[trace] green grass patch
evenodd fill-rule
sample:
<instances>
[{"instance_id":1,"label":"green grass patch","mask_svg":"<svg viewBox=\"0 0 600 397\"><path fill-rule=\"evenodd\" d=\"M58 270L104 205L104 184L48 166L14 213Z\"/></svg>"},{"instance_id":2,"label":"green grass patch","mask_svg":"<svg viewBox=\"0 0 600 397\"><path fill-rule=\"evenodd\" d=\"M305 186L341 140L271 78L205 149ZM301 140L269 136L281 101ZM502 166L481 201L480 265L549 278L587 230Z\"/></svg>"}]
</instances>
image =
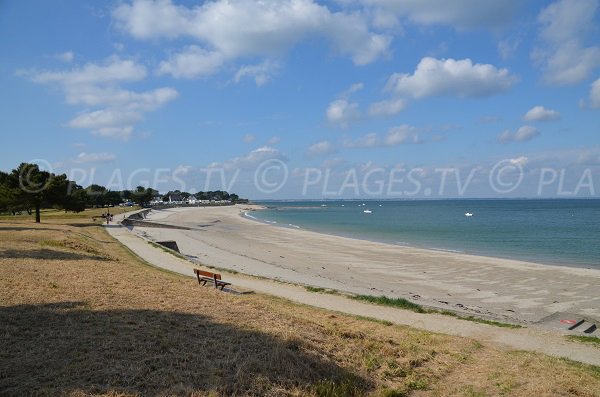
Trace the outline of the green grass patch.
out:
<instances>
[{"instance_id":1,"label":"green grass patch","mask_svg":"<svg viewBox=\"0 0 600 397\"><path fill-rule=\"evenodd\" d=\"M591 336L577 335L569 335L565 337L572 341L581 342L591 344L597 346L595 347L600 347L600 338L598 337Z\"/></svg>"},{"instance_id":2,"label":"green grass patch","mask_svg":"<svg viewBox=\"0 0 600 397\"><path fill-rule=\"evenodd\" d=\"M524 328L523 326L515 324L505 323L497 321L480 318L473 316L464 317L454 312L447 310L437 310L433 309L428 311L430 313L440 314L453 317L462 320L485 324L505 328L510 328L515 329Z\"/></svg>"},{"instance_id":3,"label":"green grass patch","mask_svg":"<svg viewBox=\"0 0 600 397\"><path fill-rule=\"evenodd\" d=\"M304 286L305 289L310 292L321 293L336 295L338 294L338 292L332 289L328 289L319 287L308 286Z\"/></svg>"},{"instance_id":4,"label":"green grass patch","mask_svg":"<svg viewBox=\"0 0 600 397\"><path fill-rule=\"evenodd\" d=\"M391 298L384 296L360 295L356 295L351 297L351 298L355 300L364 301L381 305L395 307L399 308L413 311L419 313L426 313L426 311L423 307L419 305L402 298Z\"/></svg>"},{"instance_id":5,"label":"green grass patch","mask_svg":"<svg viewBox=\"0 0 600 397\"><path fill-rule=\"evenodd\" d=\"M524 328L523 326L516 324L505 323L492 320L489 320L476 317L472 316L466 317L457 316L457 318L468 321L485 324L503 328L508 328L515 329Z\"/></svg>"}]
</instances>

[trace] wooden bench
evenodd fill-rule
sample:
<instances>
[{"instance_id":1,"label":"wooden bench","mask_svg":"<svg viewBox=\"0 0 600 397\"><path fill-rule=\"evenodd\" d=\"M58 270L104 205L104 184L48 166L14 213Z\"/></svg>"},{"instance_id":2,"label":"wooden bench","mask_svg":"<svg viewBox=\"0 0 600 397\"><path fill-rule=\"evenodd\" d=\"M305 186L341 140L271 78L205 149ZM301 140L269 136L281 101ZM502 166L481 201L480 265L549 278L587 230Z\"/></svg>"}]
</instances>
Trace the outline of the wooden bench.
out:
<instances>
[{"instance_id":1,"label":"wooden bench","mask_svg":"<svg viewBox=\"0 0 600 397\"><path fill-rule=\"evenodd\" d=\"M214 283L215 288L220 288L222 291L225 286L232 284L221 280L221 274L214 273L195 268L193 270L197 277L199 285L203 286L210 282Z\"/></svg>"}]
</instances>

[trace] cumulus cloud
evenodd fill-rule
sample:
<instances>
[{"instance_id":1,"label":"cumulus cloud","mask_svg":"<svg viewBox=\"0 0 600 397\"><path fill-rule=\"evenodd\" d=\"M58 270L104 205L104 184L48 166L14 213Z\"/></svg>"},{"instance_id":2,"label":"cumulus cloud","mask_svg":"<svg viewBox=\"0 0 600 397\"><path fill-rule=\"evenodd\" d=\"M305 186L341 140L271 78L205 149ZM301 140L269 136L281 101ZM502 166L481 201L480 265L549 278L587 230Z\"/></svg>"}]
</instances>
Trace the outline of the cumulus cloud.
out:
<instances>
[{"instance_id":1,"label":"cumulus cloud","mask_svg":"<svg viewBox=\"0 0 600 397\"><path fill-rule=\"evenodd\" d=\"M499 134L497 138L498 142L502 143L517 142L523 142L531 140L540 135L540 133L535 127L529 126L522 126L515 132L507 130Z\"/></svg>"},{"instance_id":2,"label":"cumulus cloud","mask_svg":"<svg viewBox=\"0 0 600 397\"><path fill-rule=\"evenodd\" d=\"M127 139L132 135L135 124L143 120L143 113L155 110L178 97L178 93L174 88L164 87L142 92L136 92L120 88L121 84L143 80L147 75L146 67L131 60L125 60L116 56L112 56L99 63L89 63L66 70L58 71L38 71L32 70L20 73L36 83L58 85L64 93L66 102L72 105L86 105L86 110L68 122L67 126L74 128L89 129L92 133L100 136ZM89 109L89 107L96 107L101 109Z\"/></svg>"},{"instance_id":3,"label":"cumulus cloud","mask_svg":"<svg viewBox=\"0 0 600 397\"><path fill-rule=\"evenodd\" d=\"M144 65L140 65L131 60L123 60L118 57L112 56L99 65L94 63L88 63L82 67L78 67L67 71L53 72L48 71L42 72L38 72L32 71L28 73L33 81L39 83L49 83L53 82L60 83L66 86L126 82L138 81L144 79L148 73Z\"/></svg>"},{"instance_id":4,"label":"cumulus cloud","mask_svg":"<svg viewBox=\"0 0 600 397\"><path fill-rule=\"evenodd\" d=\"M253 78L257 86L261 86L267 83L278 70L279 68L279 63L272 61L268 60L256 65L246 65L239 68L235 75L234 80L238 84L242 79L246 77Z\"/></svg>"},{"instance_id":5,"label":"cumulus cloud","mask_svg":"<svg viewBox=\"0 0 600 397\"><path fill-rule=\"evenodd\" d=\"M528 111L522 118L523 120L528 121L547 121L556 120L560 118L560 113L554 110L547 109L542 106L535 106Z\"/></svg>"},{"instance_id":6,"label":"cumulus cloud","mask_svg":"<svg viewBox=\"0 0 600 397\"><path fill-rule=\"evenodd\" d=\"M116 137L126 139L130 137L133 131L133 124L138 122L143 118L139 113L115 110L111 109L105 109L96 111L82 113L68 122L69 127L74 128L89 129L95 134L107 137Z\"/></svg>"},{"instance_id":7,"label":"cumulus cloud","mask_svg":"<svg viewBox=\"0 0 600 397\"><path fill-rule=\"evenodd\" d=\"M594 70L600 66L600 45L587 45L586 39L594 34L595 30L594 18L598 8L598 0L561 0L553 3L542 10L538 17L538 21L542 26L539 36L539 45L533 50L531 55L536 64L542 69L544 82L553 85L565 85L578 83L586 79Z\"/></svg>"},{"instance_id":8,"label":"cumulus cloud","mask_svg":"<svg viewBox=\"0 0 600 397\"><path fill-rule=\"evenodd\" d=\"M240 169L253 169L257 167L262 163L268 160L277 159L283 161L287 161L286 156L278 150L272 147L266 146L262 146L252 151L246 155L234 158L222 163L216 162L209 165L210 168L222 168L225 170L230 171Z\"/></svg>"},{"instance_id":9,"label":"cumulus cloud","mask_svg":"<svg viewBox=\"0 0 600 397\"><path fill-rule=\"evenodd\" d=\"M350 97L355 93L363 89L364 87L363 83L355 83L341 93L336 100L332 101L328 106L326 110L326 117L329 122L339 125L342 128L347 128L351 122L358 120L361 116L358 103L354 102L351 102Z\"/></svg>"},{"instance_id":10,"label":"cumulus cloud","mask_svg":"<svg viewBox=\"0 0 600 397\"><path fill-rule=\"evenodd\" d=\"M326 6L318 4L311 0L270 0L266 1L240 0L217 0L190 7L174 4L169 0L137 0L117 6L111 14L120 29L139 39L150 39L165 38L169 39L184 38L195 40L201 47L191 46L159 66L159 73L169 73L176 77L194 78L214 73L226 61L246 57L264 57L271 58L280 56L297 44L307 39L323 37L329 41L336 52L350 56L356 65L363 65L374 61L387 53L391 40L389 36L371 32L365 17L359 13L332 12Z\"/></svg>"},{"instance_id":11,"label":"cumulus cloud","mask_svg":"<svg viewBox=\"0 0 600 397\"><path fill-rule=\"evenodd\" d=\"M401 17L406 17L417 23L426 25L439 24L452 26L458 29L495 28L502 27L510 22L519 3L518 0L499 1L495 0L454 0L450 8L446 0L406 0L402 1L394 0L359 0L362 4L376 8Z\"/></svg>"},{"instance_id":12,"label":"cumulus cloud","mask_svg":"<svg viewBox=\"0 0 600 397\"><path fill-rule=\"evenodd\" d=\"M219 52L206 50L195 45L190 45L183 50L171 56L166 60L160 63L157 71L158 75L169 74L176 78L193 78L209 76L217 72L225 62L226 58Z\"/></svg>"},{"instance_id":13,"label":"cumulus cloud","mask_svg":"<svg viewBox=\"0 0 600 397\"><path fill-rule=\"evenodd\" d=\"M335 149L334 145L330 142L325 140L314 144L309 146L307 152L310 156L314 156L327 154L332 153L336 150Z\"/></svg>"},{"instance_id":14,"label":"cumulus cloud","mask_svg":"<svg viewBox=\"0 0 600 397\"><path fill-rule=\"evenodd\" d=\"M460 97L486 97L509 90L517 80L515 76L510 74L507 69L499 69L489 64L473 64L470 59L456 60L452 59L440 60L426 56L420 62L412 75L396 73L389 78L386 88L399 95L420 98L439 95L450 95Z\"/></svg>"},{"instance_id":15,"label":"cumulus cloud","mask_svg":"<svg viewBox=\"0 0 600 397\"><path fill-rule=\"evenodd\" d=\"M108 153L104 152L100 153L90 153L82 152L72 161L78 164L95 163L106 163L115 161L117 157L115 154Z\"/></svg>"},{"instance_id":16,"label":"cumulus cloud","mask_svg":"<svg viewBox=\"0 0 600 397\"><path fill-rule=\"evenodd\" d=\"M346 99L339 99L330 103L326 111L326 116L328 121L335 124L339 124L343 128L347 128L351 122L356 120L360 117L360 113L358 109L358 104L354 102L350 102Z\"/></svg>"},{"instance_id":17,"label":"cumulus cloud","mask_svg":"<svg viewBox=\"0 0 600 397\"><path fill-rule=\"evenodd\" d=\"M592 83L589 98L590 96L590 104L592 108L600 109L600 78L596 80L596 81Z\"/></svg>"},{"instance_id":18,"label":"cumulus cloud","mask_svg":"<svg viewBox=\"0 0 600 397\"><path fill-rule=\"evenodd\" d=\"M369 107L369 115L373 117L384 116L392 116L397 114L401 112L406 106L406 101L397 97L396 99L386 100L374 103Z\"/></svg>"},{"instance_id":19,"label":"cumulus cloud","mask_svg":"<svg viewBox=\"0 0 600 397\"><path fill-rule=\"evenodd\" d=\"M65 92L67 103L72 104L82 104L90 106L109 106L122 108L126 108L130 110L151 111L156 109L178 97L178 92L172 88L166 87L156 89L139 93L121 89L116 87L102 87L91 85L77 85L65 87Z\"/></svg>"},{"instance_id":20,"label":"cumulus cloud","mask_svg":"<svg viewBox=\"0 0 600 397\"><path fill-rule=\"evenodd\" d=\"M385 136L381 137L375 133L371 133L367 134L362 137L355 140L347 139L344 141L343 146L347 148L363 148L386 147L395 146L403 144L413 144L422 143L419 137L417 128L407 125L401 125L396 127L391 128Z\"/></svg>"}]
</instances>

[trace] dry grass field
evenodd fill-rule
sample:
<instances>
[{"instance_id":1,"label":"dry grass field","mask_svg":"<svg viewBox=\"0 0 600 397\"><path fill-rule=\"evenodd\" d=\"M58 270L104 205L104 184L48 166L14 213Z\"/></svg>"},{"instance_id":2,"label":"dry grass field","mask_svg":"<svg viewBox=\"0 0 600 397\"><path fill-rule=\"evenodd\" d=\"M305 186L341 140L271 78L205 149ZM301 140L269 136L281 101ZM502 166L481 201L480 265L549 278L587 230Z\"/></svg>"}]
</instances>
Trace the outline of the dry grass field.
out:
<instances>
[{"instance_id":1,"label":"dry grass field","mask_svg":"<svg viewBox=\"0 0 600 397\"><path fill-rule=\"evenodd\" d=\"M91 222L91 213L76 217L42 216L42 225L4 216L0 225L0 395L110 395L281 396L600 396L600 369L532 353L507 351L466 339L441 335L325 311L262 295L233 295L198 286L195 280L166 272L147 265L110 237L98 223Z\"/></svg>"}]
</instances>

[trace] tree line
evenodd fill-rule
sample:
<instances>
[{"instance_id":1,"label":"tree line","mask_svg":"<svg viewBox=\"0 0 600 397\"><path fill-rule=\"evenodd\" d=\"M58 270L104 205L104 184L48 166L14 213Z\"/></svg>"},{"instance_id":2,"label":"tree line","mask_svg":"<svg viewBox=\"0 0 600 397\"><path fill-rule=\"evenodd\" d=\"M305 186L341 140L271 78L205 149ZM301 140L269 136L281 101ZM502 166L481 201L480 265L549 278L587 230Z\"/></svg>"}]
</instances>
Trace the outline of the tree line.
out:
<instances>
[{"instance_id":1,"label":"tree line","mask_svg":"<svg viewBox=\"0 0 600 397\"><path fill-rule=\"evenodd\" d=\"M143 205L147 205L156 197L160 196L164 201L168 201L169 194L179 194L183 201L192 195L188 193L177 191L170 192L162 197L157 190L140 186L133 190L113 191L108 189L101 185L93 184L85 188L68 179L66 174L56 174L41 170L37 164L21 163L17 168L8 173L0 171L0 212L16 214L25 211L29 214L35 213L35 221L40 223L40 210L47 208L63 209L67 211L80 212L88 208L99 208L113 206L129 201ZM235 202L240 198L236 195L221 191L196 193L195 197L200 200L230 200Z\"/></svg>"},{"instance_id":2,"label":"tree line","mask_svg":"<svg viewBox=\"0 0 600 397\"><path fill-rule=\"evenodd\" d=\"M234 202L241 201L238 195L234 193L229 193L225 191L221 191L219 190L215 191L199 192L194 194L186 192L182 192L179 190L174 191L170 191L162 196L162 201L166 202L170 200L168 198L176 196L180 197L182 201L187 201L193 197L197 200L213 200L217 201L228 200Z\"/></svg>"}]
</instances>

